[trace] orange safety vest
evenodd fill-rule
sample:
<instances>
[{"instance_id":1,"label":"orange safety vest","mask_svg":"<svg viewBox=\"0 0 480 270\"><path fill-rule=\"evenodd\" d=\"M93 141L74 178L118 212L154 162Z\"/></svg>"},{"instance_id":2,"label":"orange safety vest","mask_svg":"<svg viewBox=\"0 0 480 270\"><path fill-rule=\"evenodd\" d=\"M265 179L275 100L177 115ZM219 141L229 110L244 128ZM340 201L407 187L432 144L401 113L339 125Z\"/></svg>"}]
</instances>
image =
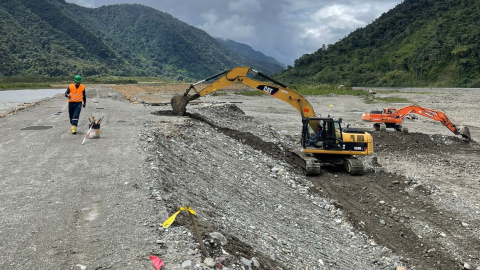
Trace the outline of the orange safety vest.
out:
<instances>
[{"instance_id":1,"label":"orange safety vest","mask_svg":"<svg viewBox=\"0 0 480 270\"><path fill-rule=\"evenodd\" d=\"M75 84L71 84L70 86L69 84L70 95L70 99L69 97L68 102L82 102L83 100L83 91L85 90L85 86L81 84L80 85L77 90Z\"/></svg>"}]
</instances>

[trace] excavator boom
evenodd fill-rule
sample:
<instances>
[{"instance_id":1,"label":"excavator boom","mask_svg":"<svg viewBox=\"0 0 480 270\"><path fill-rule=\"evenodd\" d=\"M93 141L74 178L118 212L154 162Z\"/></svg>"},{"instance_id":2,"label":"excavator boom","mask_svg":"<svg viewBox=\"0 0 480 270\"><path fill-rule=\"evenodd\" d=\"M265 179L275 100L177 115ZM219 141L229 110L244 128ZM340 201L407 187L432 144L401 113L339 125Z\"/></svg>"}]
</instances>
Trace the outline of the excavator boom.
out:
<instances>
[{"instance_id":1,"label":"excavator boom","mask_svg":"<svg viewBox=\"0 0 480 270\"><path fill-rule=\"evenodd\" d=\"M290 89L285 85L255 70L248 67L236 67L190 85L190 86L183 95L177 95L172 98L171 103L173 111L175 115L185 115L187 103L238 82L260 91L266 94L288 103L295 108L301 113L302 117L316 117L312 106L302 95ZM251 71L275 84L255 80L246 76L249 71ZM198 92L195 88L195 86L204 82L207 82L220 76L221 77ZM196 91L194 95L188 94L192 90ZM311 127L316 131L319 127Z\"/></svg>"}]
</instances>

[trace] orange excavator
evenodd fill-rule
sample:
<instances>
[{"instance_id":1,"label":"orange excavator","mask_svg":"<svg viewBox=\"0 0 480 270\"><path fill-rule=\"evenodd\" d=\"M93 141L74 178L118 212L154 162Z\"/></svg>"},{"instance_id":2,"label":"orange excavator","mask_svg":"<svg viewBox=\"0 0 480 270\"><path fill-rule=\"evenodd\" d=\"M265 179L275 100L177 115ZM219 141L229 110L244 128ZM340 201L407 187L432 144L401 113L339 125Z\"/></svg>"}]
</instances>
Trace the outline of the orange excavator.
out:
<instances>
[{"instance_id":1,"label":"orange excavator","mask_svg":"<svg viewBox=\"0 0 480 270\"><path fill-rule=\"evenodd\" d=\"M464 138L470 141L471 139L470 133L468 127L463 127L459 128L442 112L426 108L419 106L414 105L412 106L408 106L400 109L390 108L386 108L381 111L372 111L369 113L363 113L362 120L371 122L375 122L374 126L375 130L380 130L380 123L384 123L387 128L393 128L398 131L408 132L408 128L402 128L401 124L402 124L404 118L409 114L416 114L421 115L440 122L444 125L456 135L460 135Z\"/></svg>"}]
</instances>

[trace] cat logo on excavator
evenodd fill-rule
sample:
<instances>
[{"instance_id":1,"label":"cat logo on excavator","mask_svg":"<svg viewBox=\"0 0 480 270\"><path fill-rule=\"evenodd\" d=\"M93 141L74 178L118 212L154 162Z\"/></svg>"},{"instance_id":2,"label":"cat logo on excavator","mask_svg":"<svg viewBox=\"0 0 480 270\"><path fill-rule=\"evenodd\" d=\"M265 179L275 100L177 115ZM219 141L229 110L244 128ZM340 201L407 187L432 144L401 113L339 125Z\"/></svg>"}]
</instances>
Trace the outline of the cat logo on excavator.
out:
<instances>
[{"instance_id":1,"label":"cat logo on excavator","mask_svg":"<svg viewBox=\"0 0 480 270\"><path fill-rule=\"evenodd\" d=\"M257 89L267 93L271 95L275 95L279 90L278 88L265 85L259 85L257 88Z\"/></svg>"}]
</instances>

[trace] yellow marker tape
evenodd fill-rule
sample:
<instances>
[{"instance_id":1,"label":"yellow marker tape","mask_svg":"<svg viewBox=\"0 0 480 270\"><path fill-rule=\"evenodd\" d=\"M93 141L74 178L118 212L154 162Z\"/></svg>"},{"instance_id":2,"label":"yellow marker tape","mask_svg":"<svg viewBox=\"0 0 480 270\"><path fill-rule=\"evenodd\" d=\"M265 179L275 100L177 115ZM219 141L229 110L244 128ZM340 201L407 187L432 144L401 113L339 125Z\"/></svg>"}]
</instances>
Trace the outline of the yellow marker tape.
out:
<instances>
[{"instance_id":1,"label":"yellow marker tape","mask_svg":"<svg viewBox=\"0 0 480 270\"><path fill-rule=\"evenodd\" d=\"M167 228L175 221L176 217L181 211L188 210L191 214L196 215L195 211L189 207L181 207L179 211L178 211L167 219L167 220L162 224L163 228Z\"/></svg>"},{"instance_id":2,"label":"yellow marker tape","mask_svg":"<svg viewBox=\"0 0 480 270\"><path fill-rule=\"evenodd\" d=\"M330 104L329 107L331 107L331 108L335 106L332 104Z\"/></svg>"}]
</instances>

